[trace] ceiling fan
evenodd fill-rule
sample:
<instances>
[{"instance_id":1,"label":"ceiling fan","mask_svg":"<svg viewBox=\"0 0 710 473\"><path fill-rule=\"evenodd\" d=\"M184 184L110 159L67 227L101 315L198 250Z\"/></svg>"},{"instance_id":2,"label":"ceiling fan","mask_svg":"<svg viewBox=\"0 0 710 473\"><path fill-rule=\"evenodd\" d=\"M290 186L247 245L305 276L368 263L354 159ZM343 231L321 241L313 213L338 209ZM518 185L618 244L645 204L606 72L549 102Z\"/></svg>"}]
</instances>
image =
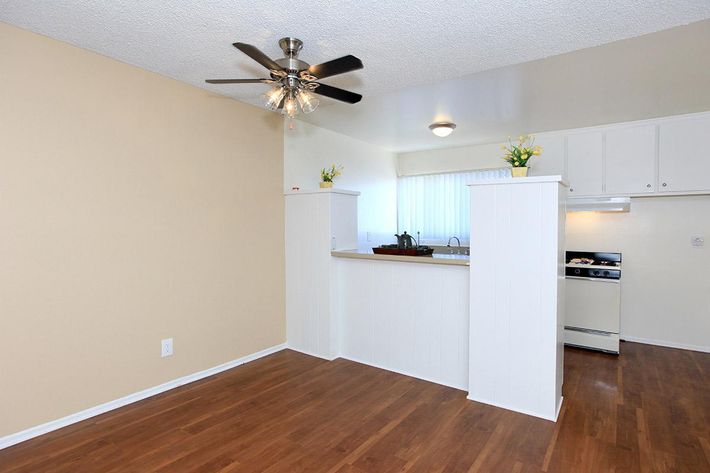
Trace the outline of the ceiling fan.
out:
<instances>
[{"instance_id":1,"label":"ceiling fan","mask_svg":"<svg viewBox=\"0 0 710 473\"><path fill-rule=\"evenodd\" d=\"M349 55L313 66L299 59L298 56L303 46L303 42L295 38L287 37L279 40L279 45L286 56L274 61L253 45L237 42L232 45L269 70L270 78L244 79L206 79L207 83L218 84L261 83L272 85L272 89L265 94L266 101L265 106L272 112L282 108L282 113L292 118L299 113L299 107L305 114L315 110L320 102L314 97L314 93L352 104L359 102L363 97L359 94L317 82L325 78L363 68L362 61L355 56Z\"/></svg>"}]
</instances>

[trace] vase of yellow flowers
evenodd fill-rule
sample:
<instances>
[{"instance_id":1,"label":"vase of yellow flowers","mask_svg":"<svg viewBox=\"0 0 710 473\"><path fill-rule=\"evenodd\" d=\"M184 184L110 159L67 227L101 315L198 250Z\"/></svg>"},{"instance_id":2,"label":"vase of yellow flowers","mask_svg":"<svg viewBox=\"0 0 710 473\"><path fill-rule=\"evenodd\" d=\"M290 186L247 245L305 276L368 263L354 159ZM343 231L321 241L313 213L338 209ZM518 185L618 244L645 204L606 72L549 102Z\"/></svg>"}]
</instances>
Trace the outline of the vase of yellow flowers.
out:
<instances>
[{"instance_id":1,"label":"vase of yellow flowers","mask_svg":"<svg viewBox=\"0 0 710 473\"><path fill-rule=\"evenodd\" d=\"M334 163L330 168L323 168L321 171L321 177L320 188L332 188L334 178L339 176L342 174L343 166L341 165L336 166Z\"/></svg>"},{"instance_id":2,"label":"vase of yellow flowers","mask_svg":"<svg viewBox=\"0 0 710 473\"><path fill-rule=\"evenodd\" d=\"M511 172L513 177L527 177L528 169L527 163L532 156L539 156L542 151L542 147L534 145L534 137L531 135L522 135L518 137L518 144L513 144L509 137L509 144L501 146L505 153L503 159L511 165Z\"/></svg>"}]
</instances>

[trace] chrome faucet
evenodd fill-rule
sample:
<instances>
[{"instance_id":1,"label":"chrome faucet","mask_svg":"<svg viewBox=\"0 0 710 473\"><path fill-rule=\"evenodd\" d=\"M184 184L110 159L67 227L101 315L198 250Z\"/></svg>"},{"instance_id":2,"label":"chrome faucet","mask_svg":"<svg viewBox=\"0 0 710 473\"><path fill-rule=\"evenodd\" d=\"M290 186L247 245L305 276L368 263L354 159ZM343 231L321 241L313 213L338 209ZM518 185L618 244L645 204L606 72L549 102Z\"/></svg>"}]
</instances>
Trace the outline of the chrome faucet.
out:
<instances>
[{"instance_id":1,"label":"chrome faucet","mask_svg":"<svg viewBox=\"0 0 710 473\"><path fill-rule=\"evenodd\" d=\"M447 246L448 247L450 248L451 246L450 244L452 239L455 239L457 242L459 248L458 253L459 255L461 246L459 238L455 236L451 236L448 241ZM453 249L450 249L450 255L451 254L453 254Z\"/></svg>"}]
</instances>

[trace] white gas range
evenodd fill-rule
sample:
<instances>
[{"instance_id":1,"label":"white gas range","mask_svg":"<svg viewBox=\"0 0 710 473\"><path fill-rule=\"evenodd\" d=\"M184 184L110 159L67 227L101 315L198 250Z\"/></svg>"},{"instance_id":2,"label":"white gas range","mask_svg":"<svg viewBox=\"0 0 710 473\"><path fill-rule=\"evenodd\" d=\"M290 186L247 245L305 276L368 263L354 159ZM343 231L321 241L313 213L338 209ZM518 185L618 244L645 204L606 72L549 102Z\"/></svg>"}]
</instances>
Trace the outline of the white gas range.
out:
<instances>
[{"instance_id":1,"label":"white gas range","mask_svg":"<svg viewBox=\"0 0 710 473\"><path fill-rule=\"evenodd\" d=\"M566 287L565 344L619 354L621 253L567 251L566 256Z\"/></svg>"}]
</instances>

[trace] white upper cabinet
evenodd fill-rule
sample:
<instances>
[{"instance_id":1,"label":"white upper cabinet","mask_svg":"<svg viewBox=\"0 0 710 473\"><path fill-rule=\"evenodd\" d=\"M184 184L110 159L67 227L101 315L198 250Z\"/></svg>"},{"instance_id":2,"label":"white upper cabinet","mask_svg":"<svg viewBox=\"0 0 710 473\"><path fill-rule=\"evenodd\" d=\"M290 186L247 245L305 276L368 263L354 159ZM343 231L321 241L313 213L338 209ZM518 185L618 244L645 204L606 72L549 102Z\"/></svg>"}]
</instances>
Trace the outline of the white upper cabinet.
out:
<instances>
[{"instance_id":1,"label":"white upper cabinet","mask_svg":"<svg viewBox=\"0 0 710 473\"><path fill-rule=\"evenodd\" d=\"M547 134L535 137L535 145L542 146L542 151L541 155L532 157L530 161L531 175L537 176L560 175L566 180L565 169L565 140L563 134Z\"/></svg>"},{"instance_id":2,"label":"white upper cabinet","mask_svg":"<svg viewBox=\"0 0 710 473\"><path fill-rule=\"evenodd\" d=\"M603 191L603 134L600 130L576 134L567 135L567 176L570 186L570 197L602 195Z\"/></svg>"},{"instance_id":3,"label":"white upper cabinet","mask_svg":"<svg viewBox=\"0 0 710 473\"><path fill-rule=\"evenodd\" d=\"M656 189L656 125L651 124L636 126L626 126L608 129L605 134L605 194L634 194L653 193Z\"/></svg>"},{"instance_id":4,"label":"white upper cabinet","mask_svg":"<svg viewBox=\"0 0 710 473\"><path fill-rule=\"evenodd\" d=\"M659 122L659 192L690 192L710 190L710 168L707 163L708 148L707 143L710 136L710 115L688 117Z\"/></svg>"}]
</instances>

